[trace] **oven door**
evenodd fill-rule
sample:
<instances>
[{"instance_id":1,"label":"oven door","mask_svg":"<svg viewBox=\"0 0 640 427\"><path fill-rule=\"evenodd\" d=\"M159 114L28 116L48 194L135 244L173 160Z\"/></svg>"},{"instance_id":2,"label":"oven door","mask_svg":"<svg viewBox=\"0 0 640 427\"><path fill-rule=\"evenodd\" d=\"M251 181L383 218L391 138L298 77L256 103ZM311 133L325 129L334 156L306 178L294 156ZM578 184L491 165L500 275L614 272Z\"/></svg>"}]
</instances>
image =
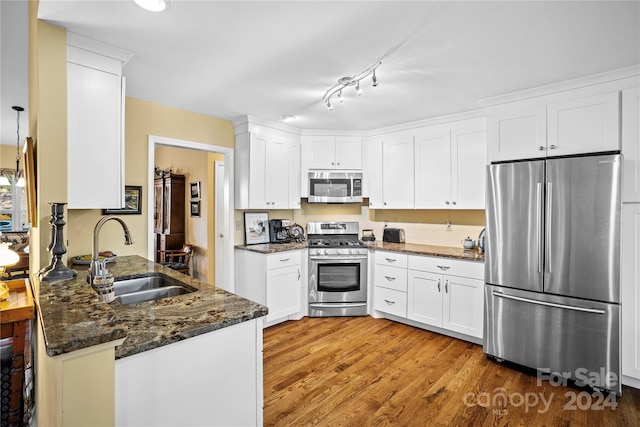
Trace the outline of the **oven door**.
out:
<instances>
[{"instance_id":1,"label":"oven door","mask_svg":"<svg viewBox=\"0 0 640 427\"><path fill-rule=\"evenodd\" d=\"M333 257L309 257L309 303L332 303L367 302L367 255L351 256L344 255Z\"/></svg>"}]
</instances>

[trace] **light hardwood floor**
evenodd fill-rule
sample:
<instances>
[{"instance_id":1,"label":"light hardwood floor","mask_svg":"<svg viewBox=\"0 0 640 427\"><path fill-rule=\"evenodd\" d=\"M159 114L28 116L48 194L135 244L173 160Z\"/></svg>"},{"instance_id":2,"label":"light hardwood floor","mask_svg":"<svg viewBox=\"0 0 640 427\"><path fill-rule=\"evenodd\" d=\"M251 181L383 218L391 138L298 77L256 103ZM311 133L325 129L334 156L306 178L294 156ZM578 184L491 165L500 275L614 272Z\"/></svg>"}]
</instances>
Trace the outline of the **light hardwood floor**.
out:
<instances>
[{"instance_id":1,"label":"light hardwood floor","mask_svg":"<svg viewBox=\"0 0 640 427\"><path fill-rule=\"evenodd\" d=\"M485 358L481 346L387 320L368 317L347 318L305 318L299 321L289 321L264 330L264 426L427 426L440 425L463 426L587 426L640 426L640 390L623 386L623 396L608 402L590 391L572 387L554 386L545 380L538 386L535 371L520 369ZM611 410L610 403L618 404Z\"/></svg>"}]
</instances>

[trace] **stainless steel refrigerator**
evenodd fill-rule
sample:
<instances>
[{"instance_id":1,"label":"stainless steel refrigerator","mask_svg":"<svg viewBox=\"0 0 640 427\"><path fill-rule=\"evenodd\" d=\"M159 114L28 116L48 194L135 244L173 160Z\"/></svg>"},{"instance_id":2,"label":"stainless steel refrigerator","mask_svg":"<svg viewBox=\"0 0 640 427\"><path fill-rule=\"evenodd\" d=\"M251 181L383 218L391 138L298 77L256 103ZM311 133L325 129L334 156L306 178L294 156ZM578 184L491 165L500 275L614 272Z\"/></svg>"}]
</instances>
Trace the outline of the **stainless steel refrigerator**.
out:
<instances>
[{"instance_id":1,"label":"stainless steel refrigerator","mask_svg":"<svg viewBox=\"0 0 640 427\"><path fill-rule=\"evenodd\" d=\"M494 164L488 166L485 277L485 332L483 349L486 354L555 375L556 383L560 377L573 379L578 384L621 393L620 374L620 272L621 154L601 155Z\"/></svg>"}]
</instances>

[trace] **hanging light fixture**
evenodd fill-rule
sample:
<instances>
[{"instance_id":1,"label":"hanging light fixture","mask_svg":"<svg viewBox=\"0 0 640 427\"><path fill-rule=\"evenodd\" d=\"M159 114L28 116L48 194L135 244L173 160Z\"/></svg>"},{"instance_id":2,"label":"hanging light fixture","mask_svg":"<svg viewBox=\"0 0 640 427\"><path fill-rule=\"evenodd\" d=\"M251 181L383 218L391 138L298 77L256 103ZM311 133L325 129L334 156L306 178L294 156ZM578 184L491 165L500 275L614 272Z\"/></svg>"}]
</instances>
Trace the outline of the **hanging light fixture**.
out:
<instances>
[{"instance_id":1,"label":"hanging light fixture","mask_svg":"<svg viewBox=\"0 0 640 427\"><path fill-rule=\"evenodd\" d=\"M18 187L24 187L25 185L24 172L20 168L20 113L25 109L19 106L14 106L11 108L17 112L17 131L16 154L16 176L15 174L16 180L15 185Z\"/></svg>"},{"instance_id":2,"label":"hanging light fixture","mask_svg":"<svg viewBox=\"0 0 640 427\"><path fill-rule=\"evenodd\" d=\"M333 110L333 106L331 102L331 97L337 94L337 97L340 102L343 102L345 98L343 92L344 89L350 86L355 86L355 91L359 97L362 93L362 88L360 84L360 81L372 74L372 86L374 87L378 86L378 81L375 72L378 67L383 62L379 61L373 65L366 68L361 72L353 76L348 76L340 78L335 86L326 91L322 99L323 102L329 110Z\"/></svg>"}]
</instances>

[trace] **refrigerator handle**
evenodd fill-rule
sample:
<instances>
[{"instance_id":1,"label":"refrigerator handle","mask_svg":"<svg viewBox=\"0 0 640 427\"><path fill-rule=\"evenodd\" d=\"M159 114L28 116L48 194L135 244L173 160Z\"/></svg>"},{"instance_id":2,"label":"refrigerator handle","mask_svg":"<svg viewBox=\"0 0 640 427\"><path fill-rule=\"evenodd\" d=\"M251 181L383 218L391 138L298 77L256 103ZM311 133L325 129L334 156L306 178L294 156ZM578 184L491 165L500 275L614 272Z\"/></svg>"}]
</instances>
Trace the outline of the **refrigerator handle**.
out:
<instances>
[{"instance_id":1,"label":"refrigerator handle","mask_svg":"<svg viewBox=\"0 0 640 427\"><path fill-rule=\"evenodd\" d=\"M605 310L567 305L549 302L536 300L510 295L508 295L498 291L493 291L493 296L497 297L529 303L546 306L577 311L584 312L599 314L605 314Z\"/></svg>"},{"instance_id":2,"label":"refrigerator handle","mask_svg":"<svg viewBox=\"0 0 640 427\"><path fill-rule=\"evenodd\" d=\"M552 210L552 182L548 180L547 184L546 199L546 211L545 228L546 232L545 239L545 262L547 273L551 274L551 267L550 263L551 255L551 247L550 243L551 231L552 222L551 224Z\"/></svg>"},{"instance_id":3,"label":"refrigerator handle","mask_svg":"<svg viewBox=\"0 0 640 427\"><path fill-rule=\"evenodd\" d=\"M542 273L543 269L543 237L544 239L543 232L544 229L542 216L543 216L542 183L536 183L536 222L538 227L536 239L537 238L538 270L538 273Z\"/></svg>"}]
</instances>

